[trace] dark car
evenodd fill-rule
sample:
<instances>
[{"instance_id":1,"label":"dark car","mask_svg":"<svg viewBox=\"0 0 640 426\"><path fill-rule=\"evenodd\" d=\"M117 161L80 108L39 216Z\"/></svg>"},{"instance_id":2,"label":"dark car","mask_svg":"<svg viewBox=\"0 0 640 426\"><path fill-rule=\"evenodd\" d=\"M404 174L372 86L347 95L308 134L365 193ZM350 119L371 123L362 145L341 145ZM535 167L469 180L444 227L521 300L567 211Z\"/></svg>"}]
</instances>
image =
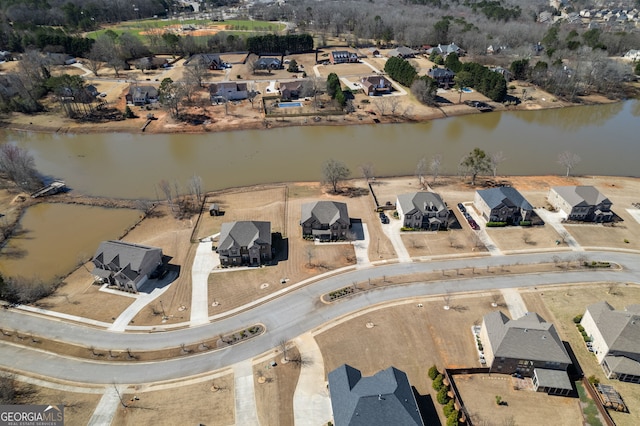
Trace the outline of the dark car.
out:
<instances>
[{"instance_id":1,"label":"dark car","mask_svg":"<svg viewBox=\"0 0 640 426\"><path fill-rule=\"evenodd\" d=\"M472 220L472 219L471 215L467 212L465 211L463 214L466 219L468 220Z\"/></svg>"},{"instance_id":2,"label":"dark car","mask_svg":"<svg viewBox=\"0 0 640 426\"><path fill-rule=\"evenodd\" d=\"M389 218L382 212L380 212L380 217L381 223L386 224L390 223L389 222Z\"/></svg>"},{"instance_id":3,"label":"dark car","mask_svg":"<svg viewBox=\"0 0 640 426\"><path fill-rule=\"evenodd\" d=\"M480 229L477 223L472 219L468 221L471 228L475 230L479 230Z\"/></svg>"},{"instance_id":4,"label":"dark car","mask_svg":"<svg viewBox=\"0 0 640 426\"><path fill-rule=\"evenodd\" d=\"M463 213L467 212L466 211L466 209L462 203L458 203L457 206L459 210Z\"/></svg>"}]
</instances>

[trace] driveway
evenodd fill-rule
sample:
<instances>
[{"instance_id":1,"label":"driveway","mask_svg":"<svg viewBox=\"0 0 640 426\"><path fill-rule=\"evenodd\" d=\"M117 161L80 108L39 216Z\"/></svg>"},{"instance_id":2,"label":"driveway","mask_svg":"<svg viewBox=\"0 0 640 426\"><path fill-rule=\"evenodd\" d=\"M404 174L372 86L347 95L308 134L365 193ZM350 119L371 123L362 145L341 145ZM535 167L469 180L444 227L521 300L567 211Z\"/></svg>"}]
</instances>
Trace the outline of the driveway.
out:
<instances>
[{"instance_id":1,"label":"driveway","mask_svg":"<svg viewBox=\"0 0 640 426\"><path fill-rule=\"evenodd\" d=\"M478 236L489 252L493 256L500 256L504 254L501 251L493 241L486 231L486 220L482 216L478 215L471 203L465 203L466 210L475 221L479 225L480 229L474 231ZM464 221L461 226L465 226L470 227L469 223L465 220L467 219L463 217Z\"/></svg>"},{"instance_id":2,"label":"driveway","mask_svg":"<svg viewBox=\"0 0 640 426\"><path fill-rule=\"evenodd\" d=\"M195 255L192 267L192 285L191 312L190 321L192 326L205 324L209 322L208 303L208 278L212 270L220 265L219 256L212 249L212 240L220 235L219 233L200 240Z\"/></svg>"},{"instance_id":3,"label":"driveway","mask_svg":"<svg viewBox=\"0 0 640 426\"><path fill-rule=\"evenodd\" d=\"M385 234L390 240L392 244L397 255L398 262L412 262L411 258L402 240L401 235L402 221L390 217L389 224L382 224L382 227Z\"/></svg>"},{"instance_id":4,"label":"driveway","mask_svg":"<svg viewBox=\"0 0 640 426\"><path fill-rule=\"evenodd\" d=\"M584 250L565 228L562 223L563 220L566 219L566 215L561 211L555 212L551 212L542 208L538 208L540 209L535 209L536 214L547 224L551 225L556 231L559 235L564 237L565 243L574 251L584 251Z\"/></svg>"}]
</instances>

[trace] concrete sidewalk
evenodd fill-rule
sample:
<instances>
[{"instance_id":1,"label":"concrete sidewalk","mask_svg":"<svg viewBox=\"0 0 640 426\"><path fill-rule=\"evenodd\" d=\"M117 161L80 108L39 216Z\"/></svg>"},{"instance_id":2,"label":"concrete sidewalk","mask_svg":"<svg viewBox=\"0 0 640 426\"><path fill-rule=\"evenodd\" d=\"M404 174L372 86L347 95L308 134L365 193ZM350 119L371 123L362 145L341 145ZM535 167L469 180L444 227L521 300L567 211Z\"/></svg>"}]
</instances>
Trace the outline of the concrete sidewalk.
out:
<instances>
[{"instance_id":1,"label":"concrete sidewalk","mask_svg":"<svg viewBox=\"0 0 640 426\"><path fill-rule=\"evenodd\" d=\"M252 359L250 359L237 363L232 366L234 374L235 409L235 418L237 426L259 426L255 396Z\"/></svg>"},{"instance_id":2,"label":"concrete sidewalk","mask_svg":"<svg viewBox=\"0 0 640 426\"><path fill-rule=\"evenodd\" d=\"M104 393L87 425L90 426L106 426L111 424L116 413L117 408L121 404L120 397L123 393L124 389L120 388L117 392L115 386L109 386L111 387L106 387ZM117 395L119 391L121 395Z\"/></svg>"},{"instance_id":3,"label":"concrete sidewalk","mask_svg":"<svg viewBox=\"0 0 640 426\"><path fill-rule=\"evenodd\" d=\"M196 250L192 267L192 287L191 310L190 322L192 326L205 324L209 322L208 299L208 278L211 271L219 265L219 256L212 249L212 240L219 235L219 233L207 238L201 239Z\"/></svg>"},{"instance_id":4,"label":"concrete sidewalk","mask_svg":"<svg viewBox=\"0 0 640 426\"><path fill-rule=\"evenodd\" d=\"M293 399L294 419L295 426L315 426L328 423L332 418L332 410L331 403L324 374L324 362L320 349L311 333L306 333L294 339L294 341L302 357L310 361L310 365L301 367L300 374Z\"/></svg>"}]
</instances>

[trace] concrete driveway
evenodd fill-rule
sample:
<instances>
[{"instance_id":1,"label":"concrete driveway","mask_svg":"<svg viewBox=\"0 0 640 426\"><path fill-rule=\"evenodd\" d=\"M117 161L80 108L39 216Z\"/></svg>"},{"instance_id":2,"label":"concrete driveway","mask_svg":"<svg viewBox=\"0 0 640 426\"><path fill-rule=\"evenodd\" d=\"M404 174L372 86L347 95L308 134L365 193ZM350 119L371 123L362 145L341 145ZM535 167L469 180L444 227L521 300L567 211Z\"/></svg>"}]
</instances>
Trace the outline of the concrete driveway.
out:
<instances>
[{"instance_id":1,"label":"concrete driveway","mask_svg":"<svg viewBox=\"0 0 640 426\"><path fill-rule=\"evenodd\" d=\"M412 260L402 240L401 235L402 221L390 217L389 224L382 224L383 231L390 240L393 246L397 256L399 262L411 262Z\"/></svg>"},{"instance_id":2,"label":"concrete driveway","mask_svg":"<svg viewBox=\"0 0 640 426\"><path fill-rule=\"evenodd\" d=\"M561 211L555 212L551 212L543 208L534 209L537 215L547 224L553 227L559 235L564 236L564 240L570 248L574 251L584 251L584 250L565 228L562 223L563 220L566 219L566 215Z\"/></svg>"}]
</instances>

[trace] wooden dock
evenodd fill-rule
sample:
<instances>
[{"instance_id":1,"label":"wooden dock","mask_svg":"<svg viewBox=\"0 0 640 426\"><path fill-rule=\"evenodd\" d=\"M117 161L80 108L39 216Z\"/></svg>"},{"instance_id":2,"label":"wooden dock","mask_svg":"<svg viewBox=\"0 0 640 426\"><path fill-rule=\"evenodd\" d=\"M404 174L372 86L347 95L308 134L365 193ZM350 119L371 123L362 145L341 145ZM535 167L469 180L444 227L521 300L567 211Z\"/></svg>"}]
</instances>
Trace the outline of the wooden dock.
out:
<instances>
[{"instance_id":1,"label":"wooden dock","mask_svg":"<svg viewBox=\"0 0 640 426\"><path fill-rule=\"evenodd\" d=\"M36 198L44 196L52 195L58 193L62 191L67 187L64 181L53 181L53 182L33 193L31 195L32 198Z\"/></svg>"}]
</instances>

